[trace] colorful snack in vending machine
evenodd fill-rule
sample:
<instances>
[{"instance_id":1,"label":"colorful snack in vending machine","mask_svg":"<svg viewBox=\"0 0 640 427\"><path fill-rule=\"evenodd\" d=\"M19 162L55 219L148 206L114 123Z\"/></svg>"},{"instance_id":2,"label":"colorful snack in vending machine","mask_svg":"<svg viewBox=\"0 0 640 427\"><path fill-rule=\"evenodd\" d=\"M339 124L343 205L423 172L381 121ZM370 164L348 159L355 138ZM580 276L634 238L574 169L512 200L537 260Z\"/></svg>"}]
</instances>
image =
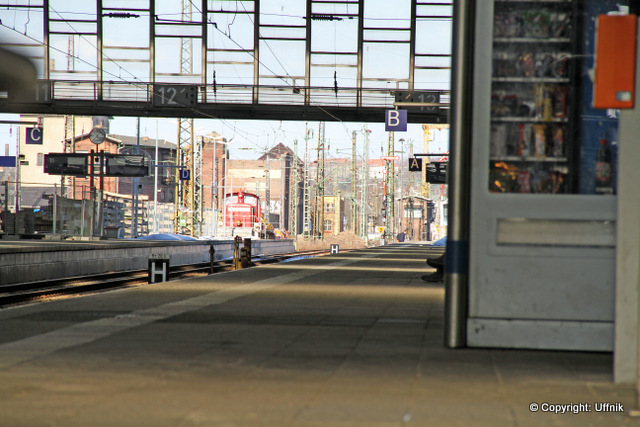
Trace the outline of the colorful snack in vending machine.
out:
<instances>
[{"instance_id":1,"label":"colorful snack in vending machine","mask_svg":"<svg viewBox=\"0 0 640 427\"><path fill-rule=\"evenodd\" d=\"M555 157L562 157L564 153L564 130L562 126L558 126L553 128L552 133L552 155Z\"/></svg>"},{"instance_id":2,"label":"colorful snack in vending machine","mask_svg":"<svg viewBox=\"0 0 640 427\"><path fill-rule=\"evenodd\" d=\"M535 65L535 61L534 54L530 52L527 52L520 55L518 59L518 64L517 68L520 76L529 77L533 77L534 73Z\"/></svg>"},{"instance_id":3,"label":"colorful snack in vending machine","mask_svg":"<svg viewBox=\"0 0 640 427\"><path fill-rule=\"evenodd\" d=\"M515 179L515 177L511 166L503 162L498 162L493 164L490 170L490 191L495 192L508 193L512 192Z\"/></svg>"},{"instance_id":4,"label":"colorful snack in vending machine","mask_svg":"<svg viewBox=\"0 0 640 427\"><path fill-rule=\"evenodd\" d=\"M567 116L567 106L568 88L565 86L557 86L555 89L554 99L553 106L553 116L557 118L563 118Z\"/></svg>"},{"instance_id":5,"label":"colorful snack in vending machine","mask_svg":"<svg viewBox=\"0 0 640 427\"><path fill-rule=\"evenodd\" d=\"M549 37L551 30L551 16L549 11L545 10L531 10L523 12L523 19L524 37L531 37L542 38Z\"/></svg>"},{"instance_id":6,"label":"colorful snack in vending machine","mask_svg":"<svg viewBox=\"0 0 640 427\"><path fill-rule=\"evenodd\" d=\"M565 174L559 171L551 171L552 191L552 193L556 194L565 192Z\"/></svg>"},{"instance_id":7,"label":"colorful snack in vending machine","mask_svg":"<svg viewBox=\"0 0 640 427\"><path fill-rule=\"evenodd\" d=\"M567 37L569 36L571 29L571 14L567 13L558 13L551 16L552 26L552 37L558 38Z\"/></svg>"},{"instance_id":8,"label":"colorful snack in vending machine","mask_svg":"<svg viewBox=\"0 0 640 427\"><path fill-rule=\"evenodd\" d=\"M568 69L568 56L564 54L560 54L560 57L556 57L556 58L552 65L552 76L559 78L563 78L567 77Z\"/></svg>"},{"instance_id":9,"label":"colorful snack in vending machine","mask_svg":"<svg viewBox=\"0 0 640 427\"><path fill-rule=\"evenodd\" d=\"M553 103L555 87L551 85L541 84L534 85L534 97L535 117L547 121L552 121L554 112L554 103Z\"/></svg>"},{"instance_id":10,"label":"colorful snack in vending machine","mask_svg":"<svg viewBox=\"0 0 640 427\"><path fill-rule=\"evenodd\" d=\"M514 77L517 73L517 61L514 56L506 52L500 52L495 54L493 61L494 66L493 67L495 77Z\"/></svg>"},{"instance_id":11,"label":"colorful snack in vending machine","mask_svg":"<svg viewBox=\"0 0 640 427\"><path fill-rule=\"evenodd\" d=\"M552 89L545 85L543 95L543 121L552 121L553 117L553 104Z\"/></svg>"},{"instance_id":12,"label":"colorful snack in vending machine","mask_svg":"<svg viewBox=\"0 0 640 427\"><path fill-rule=\"evenodd\" d=\"M491 157L501 157L506 156L507 152L507 129L506 124L494 124L491 126L491 130L490 153Z\"/></svg>"},{"instance_id":13,"label":"colorful snack in vending machine","mask_svg":"<svg viewBox=\"0 0 640 427\"><path fill-rule=\"evenodd\" d=\"M504 37L506 32L507 22L507 15L504 13L496 13L494 16L494 27L493 25L494 33L494 37Z\"/></svg>"},{"instance_id":14,"label":"colorful snack in vending machine","mask_svg":"<svg viewBox=\"0 0 640 427\"><path fill-rule=\"evenodd\" d=\"M516 173L516 178L518 186L518 193L531 193L530 178L530 172L527 170L521 170Z\"/></svg>"},{"instance_id":15,"label":"colorful snack in vending machine","mask_svg":"<svg viewBox=\"0 0 640 427\"><path fill-rule=\"evenodd\" d=\"M514 94L507 94L500 91L492 94L491 103L491 115L495 117L506 117L514 115L517 111L518 101L518 97Z\"/></svg>"},{"instance_id":16,"label":"colorful snack in vending machine","mask_svg":"<svg viewBox=\"0 0 640 427\"><path fill-rule=\"evenodd\" d=\"M519 132L516 124L508 124L507 127L506 156L513 156L517 154L518 148L518 134Z\"/></svg>"},{"instance_id":17,"label":"colorful snack in vending machine","mask_svg":"<svg viewBox=\"0 0 640 427\"><path fill-rule=\"evenodd\" d=\"M550 54L546 53L540 53L536 55L535 70L535 75L538 77L547 77L551 75L551 67L554 62L554 58Z\"/></svg>"},{"instance_id":18,"label":"colorful snack in vending machine","mask_svg":"<svg viewBox=\"0 0 640 427\"><path fill-rule=\"evenodd\" d=\"M546 132L547 126L542 124L533 125L533 130L534 138L533 136L534 148L534 156L541 158L546 157L547 142L546 137Z\"/></svg>"},{"instance_id":19,"label":"colorful snack in vending machine","mask_svg":"<svg viewBox=\"0 0 640 427\"><path fill-rule=\"evenodd\" d=\"M551 178L550 171L546 170L532 170L531 173L530 184L531 182L531 193L551 193L552 187L552 182Z\"/></svg>"},{"instance_id":20,"label":"colorful snack in vending machine","mask_svg":"<svg viewBox=\"0 0 640 427\"><path fill-rule=\"evenodd\" d=\"M500 14L496 14L494 29L494 35L497 37L516 37L522 35L522 19L519 12L510 11L512 12L508 12Z\"/></svg>"},{"instance_id":21,"label":"colorful snack in vending machine","mask_svg":"<svg viewBox=\"0 0 640 427\"><path fill-rule=\"evenodd\" d=\"M518 126L518 138L517 155L524 157L531 155L531 147L532 125L521 123L516 126Z\"/></svg>"}]
</instances>

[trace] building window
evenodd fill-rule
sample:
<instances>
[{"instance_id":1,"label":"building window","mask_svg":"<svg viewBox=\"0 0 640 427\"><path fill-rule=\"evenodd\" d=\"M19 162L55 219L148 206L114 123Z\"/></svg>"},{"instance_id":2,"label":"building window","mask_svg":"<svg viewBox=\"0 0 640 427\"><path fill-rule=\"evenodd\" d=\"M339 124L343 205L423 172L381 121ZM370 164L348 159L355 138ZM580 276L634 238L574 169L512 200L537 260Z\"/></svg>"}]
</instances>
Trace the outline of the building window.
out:
<instances>
[{"instance_id":1,"label":"building window","mask_svg":"<svg viewBox=\"0 0 640 427\"><path fill-rule=\"evenodd\" d=\"M330 220L324 220L324 228L323 226L324 232L332 232L332 221Z\"/></svg>"},{"instance_id":2,"label":"building window","mask_svg":"<svg viewBox=\"0 0 640 427\"><path fill-rule=\"evenodd\" d=\"M325 212L328 213L333 213L335 209L334 208L334 203L325 203Z\"/></svg>"}]
</instances>

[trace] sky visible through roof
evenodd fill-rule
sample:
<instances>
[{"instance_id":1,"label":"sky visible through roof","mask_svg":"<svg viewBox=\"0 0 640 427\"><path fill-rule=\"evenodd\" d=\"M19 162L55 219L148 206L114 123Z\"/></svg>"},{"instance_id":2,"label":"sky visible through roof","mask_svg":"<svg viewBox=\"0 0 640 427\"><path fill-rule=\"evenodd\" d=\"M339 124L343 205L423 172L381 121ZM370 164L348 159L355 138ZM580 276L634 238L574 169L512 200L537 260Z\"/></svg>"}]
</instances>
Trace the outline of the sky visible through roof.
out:
<instances>
[{"instance_id":1,"label":"sky visible through roof","mask_svg":"<svg viewBox=\"0 0 640 427\"><path fill-rule=\"evenodd\" d=\"M293 139L298 139L300 155L304 146L305 122L253 121L221 119L197 119L194 126L196 135L218 132L228 139L232 158L257 158L260 152L281 142L293 148ZM312 50L337 53L316 56L312 73L312 85L354 87L357 78L351 59L338 53L356 50L357 19L344 19L338 21L314 22L312 26ZM111 49L111 54L127 61L113 61L105 65L105 71L113 79L145 82L150 80L148 63L139 61L149 43L149 16L142 13L137 19L104 19L104 44L108 46L141 47L143 51ZM395 89L395 80L407 78L409 57L408 46L373 42L363 45L363 77L371 80L367 84ZM262 40L260 47L260 74L265 82L291 79L304 75L304 43L276 40ZM69 36L51 36L51 58L62 76L66 68L73 68L75 78L91 79L96 69L96 36L73 35L73 55L69 51ZM215 27L209 31L208 44L223 49L251 49L253 45L253 22L251 14L235 13L221 13L208 15L209 22L215 19ZM32 44L43 39L42 18L35 9L11 7L0 9L0 39ZM410 28L410 0L366 0L364 11L366 25L378 28ZM306 12L305 2L298 0L261 0L261 25L292 25L292 30L270 30L266 27L260 31L290 31L285 36L301 34L295 25L304 25ZM449 54L451 49L451 19L421 19L416 21L416 53ZM362 153L364 124L336 121L326 123L326 136L329 157L344 157L350 154L353 130L357 132L357 152ZM85 19L96 14L96 3L77 0L50 0L51 17L57 19ZM156 73L180 73L179 38L167 38L156 42ZM142 118L140 122L140 135L176 141L178 134L177 119ZM415 90L449 89L449 70L417 70L414 76ZM252 83L248 66L241 64L223 64L216 68L217 83ZM370 123L370 158L386 155L388 136L382 123ZM413 142L413 152L423 152L421 124L409 124L408 132L395 134L396 151L409 151L409 147L399 148L399 139ZM181 1L158 0L155 4L157 20L181 20ZM129 117L115 117L111 124L111 133L137 135L137 119ZM209 1L209 8L252 11L253 1ZM15 153L17 126L0 123L0 137L9 147L11 155ZM318 4L316 9L329 14L347 14L356 12L357 4ZM103 7L148 8L148 0L103 0ZM448 149L448 131L436 131L429 151L443 152ZM55 23L57 29L81 33L87 30L86 25L71 21ZM391 32L400 38L409 36L407 31L371 31L366 34L370 40L387 37ZM318 142L318 122L309 122L309 147L316 147ZM422 14L451 14L450 8L420 6ZM236 62L251 61L249 54L241 52L232 53ZM193 2L192 20L200 20L202 16L198 2ZM15 0L16 5L41 4L42 0ZM200 70L202 58L199 54L193 57L193 70ZM0 115L0 120L16 120L16 115ZM199 40L194 39L194 52L199 52ZM448 65L448 60L434 65Z\"/></svg>"}]
</instances>

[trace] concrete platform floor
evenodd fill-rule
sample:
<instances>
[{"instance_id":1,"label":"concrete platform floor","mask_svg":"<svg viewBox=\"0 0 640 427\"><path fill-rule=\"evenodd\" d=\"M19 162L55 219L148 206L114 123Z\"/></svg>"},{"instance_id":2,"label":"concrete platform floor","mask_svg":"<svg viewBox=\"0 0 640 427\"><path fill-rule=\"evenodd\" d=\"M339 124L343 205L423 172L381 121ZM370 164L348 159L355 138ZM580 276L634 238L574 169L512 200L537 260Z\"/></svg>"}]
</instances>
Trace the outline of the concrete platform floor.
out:
<instances>
[{"instance_id":1,"label":"concrete platform floor","mask_svg":"<svg viewBox=\"0 0 640 427\"><path fill-rule=\"evenodd\" d=\"M628 415L637 405L634 387L612 385L612 354L482 349L446 349L443 345L443 286L426 284L419 277L428 270L424 260L431 247L400 244L252 269L0 310L0 426L356 426L379 427L422 426L640 426L640 421ZM623 405L624 412L597 412L603 402ZM563 408L549 405L572 405L567 413L557 415L543 410Z\"/></svg>"}]
</instances>

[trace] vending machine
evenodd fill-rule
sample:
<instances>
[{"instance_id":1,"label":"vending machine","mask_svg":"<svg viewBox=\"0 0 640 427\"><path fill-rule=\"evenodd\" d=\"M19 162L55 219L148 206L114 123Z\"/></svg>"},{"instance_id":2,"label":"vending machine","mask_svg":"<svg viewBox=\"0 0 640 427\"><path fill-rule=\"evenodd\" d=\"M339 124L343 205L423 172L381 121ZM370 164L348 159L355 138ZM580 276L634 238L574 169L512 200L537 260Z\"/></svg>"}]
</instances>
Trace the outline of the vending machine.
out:
<instances>
[{"instance_id":1,"label":"vending machine","mask_svg":"<svg viewBox=\"0 0 640 427\"><path fill-rule=\"evenodd\" d=\"M616 183L618 110L593 108L594 55L597 15L621 12L620 1L596 0L488 0L476 1L473 76L473 98L470 187L468 295L465 343L469 346L604 351L612 351L614 339L616 216Z\"/></svg>"}]
</instances>

